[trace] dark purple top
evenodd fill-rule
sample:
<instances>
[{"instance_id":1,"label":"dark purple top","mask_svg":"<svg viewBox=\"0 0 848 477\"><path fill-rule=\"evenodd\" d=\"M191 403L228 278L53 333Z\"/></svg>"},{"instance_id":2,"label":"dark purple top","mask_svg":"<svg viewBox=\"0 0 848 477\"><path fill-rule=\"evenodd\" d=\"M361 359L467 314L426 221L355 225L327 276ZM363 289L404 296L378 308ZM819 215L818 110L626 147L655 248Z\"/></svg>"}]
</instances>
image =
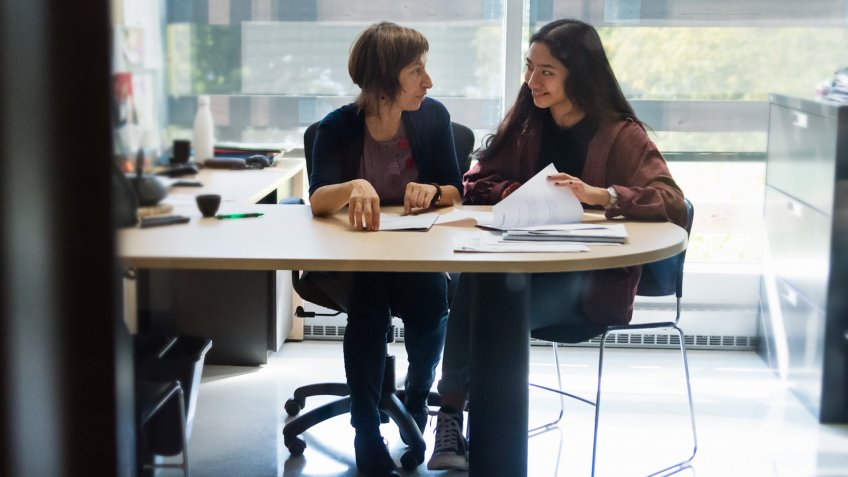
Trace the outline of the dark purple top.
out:
<instances>
[{"instance_id":1,"label":"dark purple top","mask_svg":"<svg viewBox=\"0 0 848 477\"><path fill-rule=\"evenodd\" d=\"M403 122L394 138L386 141L378 141L374 139L366 127L363 154L360 164L360 177L366 180L373 186L379 197L382 205L398 205L403 203L406 186L410 182L419 182L419 176L418 167L413 159Z\"/></svg>"}]
</instances>

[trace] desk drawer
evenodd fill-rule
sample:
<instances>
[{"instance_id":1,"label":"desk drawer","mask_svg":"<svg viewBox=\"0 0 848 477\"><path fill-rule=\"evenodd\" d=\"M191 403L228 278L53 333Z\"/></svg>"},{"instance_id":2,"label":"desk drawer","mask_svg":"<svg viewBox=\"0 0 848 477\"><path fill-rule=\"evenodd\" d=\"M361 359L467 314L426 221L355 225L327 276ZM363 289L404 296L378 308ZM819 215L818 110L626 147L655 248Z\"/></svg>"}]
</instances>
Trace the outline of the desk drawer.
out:
<instances>
[{"instance_id":1,"label":"desk drawer","mask_svg":"<svg viewBox=\"0 0 848 477\"><path fill-rule=\"evenodd\" d=\"M777 190L767 186L765 201L765 218L769 255L775 273L784 279L803 294L816 306L822 309L826 309L831 237L831 221L829 217L818 211Z\"/></svg>"},{"instance_id":2,"label":"desk drawer","mask_svg":"<svg viewBox=\"0 0 848 477\"><path fill-rule=\"evenodd\" d=\"M785 107L771 103L769 117L767 184L772 186L829 215L832 214L834 188L838 118Z\"/></svg>"}]
</instances>

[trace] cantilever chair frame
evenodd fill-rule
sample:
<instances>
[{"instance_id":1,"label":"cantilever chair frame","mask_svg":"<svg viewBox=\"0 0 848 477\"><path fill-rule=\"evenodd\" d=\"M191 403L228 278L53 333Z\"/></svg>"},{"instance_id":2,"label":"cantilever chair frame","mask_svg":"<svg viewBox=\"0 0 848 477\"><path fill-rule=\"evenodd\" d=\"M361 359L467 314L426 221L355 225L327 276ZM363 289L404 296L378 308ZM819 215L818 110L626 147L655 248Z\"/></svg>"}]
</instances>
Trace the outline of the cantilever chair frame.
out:
<instances>
[{"instance_id":1,"label":"cantilever chair frame","mask_svg":"<svg viewBox=\"0 0 848 477\"><path fill-rule=\"evenodd\" d=\"M530 333L536 338L551 342L557 373L557 389L532 383L531 386L560 394L560 409L558 417L550 422L529 430L530 435L542 432L556 426L564 415L564 397L569 397L595 407L594 420L591 475L595 476L603 372L604 354L607 337L621 332L650 329L673 329L679 337L679 346L685 379L693 444L692 451L688 458L667 466L648 475L670 475L688 467L698 451L694 408L684 333L678 325L681 315L683 268L686 250L676 256L643 266L643 279L655 269L660 270L664 267L668 268L671 260L675 260L673 290L667 291L664 286L651 283L643 288L641 282L636 295L649 296L664 296L674 293L676 298L676 314L673 321L652 322L594 327L589 327L576 339L558 340L544 329ZM558 343L577 343L589 340L600 333L597 386L594 401L576 395L563 390L558 351ZM689 221L686 227L687 235L690 233L694 214L693 206L688 199L684 199L688 210ZM657 281L669 280L667 277Z\"/></svg>"},{"instance_id":2,"label":"cantilever chair frame","mask_svg":"<svg viewBox=\"0 0 848 477\"><path fill-rule=\"evenodd\" d=\"M140 409L137 417L138 421L139 435L139 445L142 450L136 458L144 460L138 464L144 472L159 469L181 469L184 476L189 477L189 467L187 451L185 403L183 390L178 380L172 382L138 383L145 391L140 395L144 396L137 405ZM165 463L147 462L146 460L149 455L147 449L147 433L143 431L150 422L176 397L179 410L179 429L181 437L181 461L177 463Z\"/></svg>"},{"instance_id":3,"label":"cantilever chair frame","mask_svg":"<svg viewBox=\"0 0 848 477\"><path fill-rule=\"evenodd\" d=\"M318 383L298 387L291 398L285 402L285 411L290 416L298 416L285 424L283 431L284 443L293 456L301 455L305 450L306 442L298 436L313 426L331 418L349 412L350 408L349 388L346 383ZM423 463L426 445L415 422L403 404L405 391L396 388L395 357L387 351L385 370L380 408L382 421L386 423L391 418L398 426L401 438L410 448L400 457L401 465L407 470L411 470ZM340 305L324 291L302 279L300 271L293 270L292 277L294 288L303 299L334 311L330 313L319 313L306 311L298 306L295 315L302 318L318 316L335 316L344 312L344 307ZM460 172L467 171L470 163L470 154L474 144L474 132L462 124L452 123L452 128ZM318 125L317 121L309 126L304 134L304 153L306 161L307 173L311 173L312 150ZM319 406L302 415L298 415L305 406L306 398L319 395L336 396L341 398ZM441 397L436 393L431 391L428 400L428 406L440 406ZM390 325L387 331L387 346L394 341L394 327ZM452 290L456 285L456 276L451 283Z\"/></svg>"}]
</instances>

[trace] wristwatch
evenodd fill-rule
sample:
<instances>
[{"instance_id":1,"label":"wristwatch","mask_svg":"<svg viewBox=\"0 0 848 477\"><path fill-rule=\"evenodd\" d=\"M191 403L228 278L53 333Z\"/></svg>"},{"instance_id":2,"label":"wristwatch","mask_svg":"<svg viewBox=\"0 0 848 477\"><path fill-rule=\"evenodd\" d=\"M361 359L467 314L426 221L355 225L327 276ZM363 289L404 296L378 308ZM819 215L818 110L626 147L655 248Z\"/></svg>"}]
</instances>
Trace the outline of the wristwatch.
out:
<instances>
[{"instance_id":1,"label":"wristwatch","mask_svg":"<svg viewBox=\"0 0 848 477\"><path fill-rule=\"evenodd\" d=\"M604 208L606 209L610 209L614 207L615 207L618 198L617 193L614 187L612 186L611 186L607 188L610 197L609 202Z\"/></svg>"},{"instance_id":2,"label":"wristwatch","mask_svg":"<svg viewBox=\"0 0 848 477\"><path fill-rule=\"evenodd\" d=\"M430 208L436 207L441 197L441 186L437 183L433 182L435 183L431 183L436 189L436 191L429 205Z\"/></svg>"}]
</instances>

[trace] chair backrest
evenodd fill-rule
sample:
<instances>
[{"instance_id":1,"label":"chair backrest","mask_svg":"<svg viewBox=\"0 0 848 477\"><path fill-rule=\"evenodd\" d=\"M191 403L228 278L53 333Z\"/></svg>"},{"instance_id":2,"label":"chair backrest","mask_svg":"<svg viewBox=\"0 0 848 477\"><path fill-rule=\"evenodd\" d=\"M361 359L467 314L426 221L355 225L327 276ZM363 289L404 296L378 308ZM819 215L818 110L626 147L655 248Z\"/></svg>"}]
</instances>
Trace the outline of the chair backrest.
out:
<instances>
[{"instance_id":1,"label":"chair backrest","mask_svg":"<svg viewBox=\"0 0 848 477\"><path fill-rule=\"evenodd\" d=\"M307 179L310 179L312 164L312 155L317 129L319 123L315 122L308 127L304 133L304 153L307 171Z\"/></svg>"},{"instance_id":2,"label":"chair backrest","mask_svg":"<svg viewBox=\"0 0 848 477\"><path fill-rule=\"evenodd\" d=\"M453 132L455 149L459 168L461 176L470 169L471 154L475 141L475 137L473 131L466 126L452 121L451 125ZM318 122L310 125L304 133L304 154L306 162L307 175L311 175L312 155Z\"/></svg>"},{"instance_id":3,"label":"chair backrest","mask_svg":"<svg viewBox=\"0 0 848 477\"><path fill-rule=\"evenodd\" d=\"M323 307L338 311L345 311L345 306L339 303L333 296L338 297L337 292L339 288L344 288L344 282L349 278L341 274L327 274L320 272L309 273L302 275L297 271L293 271L293 286L295 290L303 299ZM451 122L455 147L460 174L464 174L469 169L471 159L470 155L474 145L475 139L473 131L468 127L458 123ZM311 179L312 155L319 122L315 122L308 127L304 133L304 154L306 162L307 177ZM452 273L449 285L449 297L453 297L458 281L458 273Z\"/></svg>"},{"instance_id":4,"label":"chair backrest","mask_svg":"<svg viewBox=\"0 0 848 477\"><path fill-rule=\"evenodd\" d=\"M642 275L637 288L637 295L646 296L663 296L675 294L677 298L682 297L683 268L686 254L686 249L677 255L655 262L643 265ZM688 199L684 199L688 215L688 221L685 228L688 237L690 233L694 216L693 204Z\"/></svg>"},{"instance_id":5,"label":"chair backrest","mask_svg":"<svg viewBox=\"0 0 848 477\"><path fill-rule=\"evenodd\" d=\"M466 126L455 122L451 122L452 127L457 160L461 176L463 175L470 169L471 153L474 146L475 140L474 134L472 130Z\"/></svg>"}]
</instances>

